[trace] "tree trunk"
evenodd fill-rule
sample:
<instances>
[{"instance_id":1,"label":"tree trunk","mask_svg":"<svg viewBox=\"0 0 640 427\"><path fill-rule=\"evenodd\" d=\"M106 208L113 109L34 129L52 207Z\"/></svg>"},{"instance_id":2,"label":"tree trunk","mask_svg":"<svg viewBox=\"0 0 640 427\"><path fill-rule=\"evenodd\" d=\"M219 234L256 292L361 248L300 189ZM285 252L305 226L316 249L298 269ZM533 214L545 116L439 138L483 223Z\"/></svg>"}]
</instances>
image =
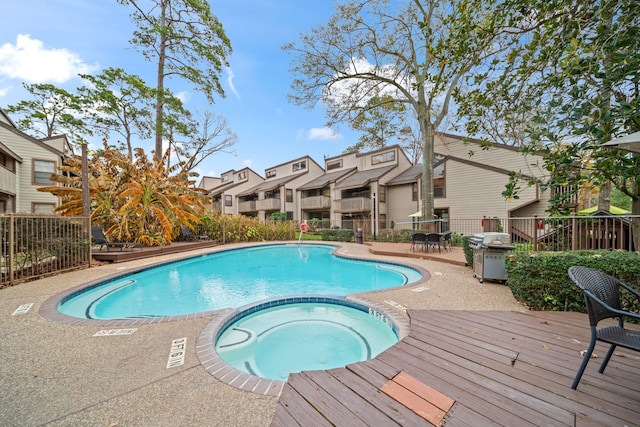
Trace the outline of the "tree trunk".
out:
<instances>
[{"instance_id":1,"label":"tree trunk","mask_svg":"<svg viewBox=\"0 0 640 427\"><path fill-rule=\"evenodd\" d=\"M422 220L430 220L434 219L434 197L433 184L434 162L434 129L427 112L418 112L422 138L422 149L423 153L422 160L422 179L421 202ZM424 228L424 226L419 228Z\"/></svg>"},{"instance_id":2,"label":"tree trunk","mask_svg":"<svg viewBox=\"0 0 640 427\"><path fill-rule=\"evenodd\" d=\"M157 74L156 114L155 133L155 159L158 164L161 160L163 155L162 149L163 135L163 115L164 93L164 74L167 38L162 31L160 35L159 52ZM166 12L168 0L163 0L160 18L160 28L164 28L166 24Z\"/></svg>"}]
</instances>

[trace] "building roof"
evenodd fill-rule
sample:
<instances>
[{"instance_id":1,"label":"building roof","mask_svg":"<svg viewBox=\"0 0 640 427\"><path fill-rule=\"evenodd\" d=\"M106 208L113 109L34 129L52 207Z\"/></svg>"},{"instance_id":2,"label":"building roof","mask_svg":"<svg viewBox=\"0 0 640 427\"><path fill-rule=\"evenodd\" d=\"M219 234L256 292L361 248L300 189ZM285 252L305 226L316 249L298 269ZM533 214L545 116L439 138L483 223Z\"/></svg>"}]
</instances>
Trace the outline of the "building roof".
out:
<instances>
[{"instance_id":1,"label":"building roof","mask_svg":"<svg viewBox=\"0 0 640 427\"><path fill-rule=\"evenodd\" d=\"M323 188L331 183L336 181L342 177L356 170L356 168L348 168L350 169L341 170L324 174L298 187L298 190L307 190Z\"/></svg>"},{"instance_id":2,"label":"building roof","mask_svg":"<svg viewBox=\"0 0 640 427\"><path fill-rule=\"evenodd\" d=\"M420 178L422 174L422 164L418 164L410 167L397 176L388 181L385 185L398 185L412 183L417 182Z\"/></svg>"},{"instance_id":3,"label":"building roof","mask_svg":"<svg viewBox=\"0 0 640 427\"><path fill-rule=\"evenodd\" d=\"M240 197L249 195L257 193L263 191L269 191L274 189L286 183L299 177L299 175L292 175L276 179L271 179L264 182L238 195Z\"/></svg>"},{"instance_id":4,"label":"building roof","mask_svg":"<svg viewBox=\"0 0 640 427\"><path fill-rule=\"evenodd\" d=\"M338 182L335 187L337 189L342 189L362 187L373 181L376 181L389 172L397 167L395 164L390 166L372 169L369 169L357 172Z\"/></svg>"},{"instance_id":5,"label":"building roof","mask_svg":"<svg viewBox=\"0 0 640 427\"><path fill-rule=\"evenodd\" d=\"M10 149L0 142L0 151L4 152L6 154L11 157L15 160L21 163L23 160L20 156L15 153Z\"/></svg>"}]
</instances>

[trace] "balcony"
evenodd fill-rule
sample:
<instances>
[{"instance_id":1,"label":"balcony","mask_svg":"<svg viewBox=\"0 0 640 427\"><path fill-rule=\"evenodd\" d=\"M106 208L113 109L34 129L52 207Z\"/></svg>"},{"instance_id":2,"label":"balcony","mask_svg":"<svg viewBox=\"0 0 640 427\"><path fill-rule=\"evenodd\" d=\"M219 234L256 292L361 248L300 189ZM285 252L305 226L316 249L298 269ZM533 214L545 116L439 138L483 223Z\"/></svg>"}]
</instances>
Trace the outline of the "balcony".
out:
<instances>
[{"instance_id":1,"label":"balcony","mask_svg":"<svg viewBox=\"0 0 640 427\"><path fill-rule=\"evenodd\" d=\"M357 197L352 198L341 199L334 201L334 212L346 213L365 212L371 211L372 203L371 198Z\"/></svg>"},{"instance_id":2,"label":"balcony","mask_svg":"<svg viewBox=\"0 0 640 427\"><path fill-rule=\"evenodd\" d=\"M257 202L257 209L266 211L281 210L282 206L281 201L281 199L277 198L269 198L265 199L259 200Z\"/></svg>"},{"instance_id":3,"label":"balcony","mask_svg":"<svg viewBox=\"0 0 640 427\"><path fill-rule=\"evenodd\" d=\"M11 194L16 194L16 173L4 168L5 167L0 167L0 191L7 192Z\"/></svg>"},{"instance_id":4,"label":"balcony","mask_svg":"<svg viewBox=\"0 0 640 427\"><path fill-rule=\"evenodd\" d=\"M239 213L248 212L254 212L258 210L256 206L257 205L257 201L253 200L255 201L247 201L239 202L238 205L238 211Z\"/></svg>"},{"instance_id":5,"label":"balcony","mask_svg":"<svg viewBox=\"0 0 640 427\"><path fill-rule=\"evenodd\" d=\"M329 209L331 206L331 201L330 197L326 196L314 196L301 199L301 206L303 210L316 209Z\"/></svg>"}]
</instances>

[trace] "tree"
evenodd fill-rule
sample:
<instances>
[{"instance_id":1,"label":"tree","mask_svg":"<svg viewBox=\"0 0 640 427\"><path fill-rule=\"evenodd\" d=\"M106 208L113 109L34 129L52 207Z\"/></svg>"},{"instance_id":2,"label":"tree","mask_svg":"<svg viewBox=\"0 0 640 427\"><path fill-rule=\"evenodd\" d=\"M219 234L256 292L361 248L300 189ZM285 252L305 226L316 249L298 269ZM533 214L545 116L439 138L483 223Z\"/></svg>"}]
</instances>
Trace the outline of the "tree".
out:
<instances>
[{"instance_id":1,"label":"tree","mask_svg":"<svg viewBox=\"0 0 640 427\"><path fill-rule=\"evenodd\" d=\"M146 139L150 138L153 129L151 107L153 105L154 91L146 85L140 77L128 74L121 68L109 68L104 70L97 76L83 74L79 76L92 84L90 87L82 87L78 89L79 96L85 98L85 104L91 106L87 112L89 122L106 137L113 131L120 135L124 138L123 144L127 150L129 161L133 161L134 138Z\"/></svg>"},{"instance_id":2,"label":"tree","mask_svg":"<svg viewBox=\"0 0 640 427\"><path fill-rule=\"evenodd\" d=\"M157 68L156 78L157 86L155 112L155 149L156 161L160 161L163 152L162 140L165 135L164 121L165 93L165 78L175 76L185 79L193 84L195 89L203 93L212 104L214 100L214 93L224 97L224 91L219 81L219 76L224 66L228 65L226 59L231 53L231 44L225 33L222 25L212 13L208 2L203 0L117 0L120 4L133 7L132 20L138 26L130 42L138 48L147 60L156 62Z\"/></svg>"},{"instance_id":3,"label":"tree","mask_svg":"<svg viewBox=\"0 0 640 427\"><path fill-rule=\"evenodd\" d=\"M480 96L468 98L478 112L505 107L499 114L531 109L534 113L526 134L532 144L524 149L524 153L534 151L544 153L544 166L550 173L540 183L543 189L572 188L576 191L585 184L600 186L599 207L608 207L608 186L612 185L632 199L632 213L640 216L640 156L601 148L601 144L616 136L620 136L640 130L640 3L626 0L558 0L554 2L513 0L513 6L518 6L522 14L514 18L513 25L522 31L523 36L509 53L507 67L485 82ZM566 212L566 192L558 191L553 199L552 212ZM514 171L511 183L504 193L506 197L517 197L518 173ZM640 242L640 222L637 218L632 221L637 248ZM510 107L503 101L507 99L516 101Z\"/></svg>"},{"instance_id":4,"label":"tree","mask_svg":"<svg viewBox=\"0 0 640 427\"><path fill-rule=\"evenodd\" d=\"M204 210L205 193L197 188L191 174L180 163L166 169L164 161L159 163L149 160L143 150L138 147L135 151L135 159L132 163L123 153L106 145L96 152L89 165L90 175L89 183L92 208L91 217L92 221L103 224L106 234L118 241L135 241L148 245L159 245L170 244L177 234L179 226L191 223L200 223L200 218ZM55 212L69 216L82 214L82 184L80 179L81 161L78 156L70 158L67 163L60 168L60 173L53 175L51 180L64 185L41 187L38 191L48 192L62 198L62 204L55 208Z\"/></svg>"},{"instance_id":5,"label":"tree","mask_svg":"<svg viewBox=\"0 0 640 427\"><path fill-rule=\"evenodd\" d=\"M364 107L357 112L349 124L352 128L361 132L361 136L356 144L346 149L347 152L356 152L376 150L387 146L390 140L397 138L404 126L404 117L406 117L406 108L404 104L398 104L388 95L376 96L369 99Z\"/></svg>"},{"instance_id":6,"label":"tree","mask_svg":"<svg viewBox=\"0 0 640 427\"><path fill-rule=\"evenodd\" d=\"M78 144L86 142L86 137L91 134L91 130L84 124L83 117L84 106L81 98L65 90L50 84L23 84L24 88L32 95L33 100L24 100L15 105L10 105L5 109L9 113L21 116L16 125L20 130L37 138L47 138L61 134L67 134L71 142Z\"/></svg>"},{"instance_id":7,"label":"tree","mask_svg":"<svg viewBox=\"0 0 640 427\"><path fill-rule=\"evenodd\" d=\"M449 113L449 106L462 78L502 50L509 41L509 34L501 29L507 13L498 0L455 0L451 2L432 0L351 0L337 5L335 13L326 25L312 29L310 33L301 35L299 41L285 45L284 50L294 55L291 70L294 76L290 98L295 104L313 107L319 101L326 105L330 123L349 121L376 96L388 96L396 103L405 105L416 116L422 147L423 164L422 185L422 218L432 219L434 212L433 198L434 136Z\"/></svg>"},{"instance_id":8,"label":"tree","mask_svg":"<svg viewBox=\"0 0 640 427\"><path fill-rule=\"evenodd\" d=\"M237 135L228 128L226 118L206 111L202 115L202 119L199 125L201 127L193 132L190 139L184 143L179 143L176 141L172 141L173 153L177 157L178 161L184 164L186 169L191 170L198 166L204 159L218 152L226 152L232 148L238 141Z\"/></svg>"}]
</instances>

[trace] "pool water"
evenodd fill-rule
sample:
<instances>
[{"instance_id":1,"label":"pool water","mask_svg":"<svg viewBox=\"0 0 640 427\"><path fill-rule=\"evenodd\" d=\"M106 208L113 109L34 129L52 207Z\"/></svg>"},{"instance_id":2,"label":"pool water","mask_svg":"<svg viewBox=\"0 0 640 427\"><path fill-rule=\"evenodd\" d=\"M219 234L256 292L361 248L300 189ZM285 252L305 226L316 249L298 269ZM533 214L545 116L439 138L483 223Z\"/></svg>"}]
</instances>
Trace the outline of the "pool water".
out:
<instances>
[{"instance_id":1,"label":"pool water","mask_svg":"<svg viewBox=\"0 0 640 427\"><path fill-rule=\"evenodd\" d=\"M399 338L392 328L392 324L385 316L378 313L340 304L308 302L281 305L260 310L240 318L225 328L216 341L215 348L222 359L230 365L243 372L265 378L282 381L286 381L289 374L306 370L323 370L345 366L351 363L371 359L397 342Z\"/></svg>"},{"instance_id":2,"label":"pool water","mask_svg":"<svg viewBox=\"0 0 640 427\"><path fill-rule=\"evenodd\" d=\"M120 277L77 292L64 299L58 308L61 313L74 317L94 319L112 319L162 317L188 314L242 306L261 300L290 295L315 294L343 296L353 293L371 291L395 287L415 282L423 277L416 269L389 263L353 260L333 255L334 246L318 244L275 244L223 251L158 266Z\"/></svg>"}]
</instances>

